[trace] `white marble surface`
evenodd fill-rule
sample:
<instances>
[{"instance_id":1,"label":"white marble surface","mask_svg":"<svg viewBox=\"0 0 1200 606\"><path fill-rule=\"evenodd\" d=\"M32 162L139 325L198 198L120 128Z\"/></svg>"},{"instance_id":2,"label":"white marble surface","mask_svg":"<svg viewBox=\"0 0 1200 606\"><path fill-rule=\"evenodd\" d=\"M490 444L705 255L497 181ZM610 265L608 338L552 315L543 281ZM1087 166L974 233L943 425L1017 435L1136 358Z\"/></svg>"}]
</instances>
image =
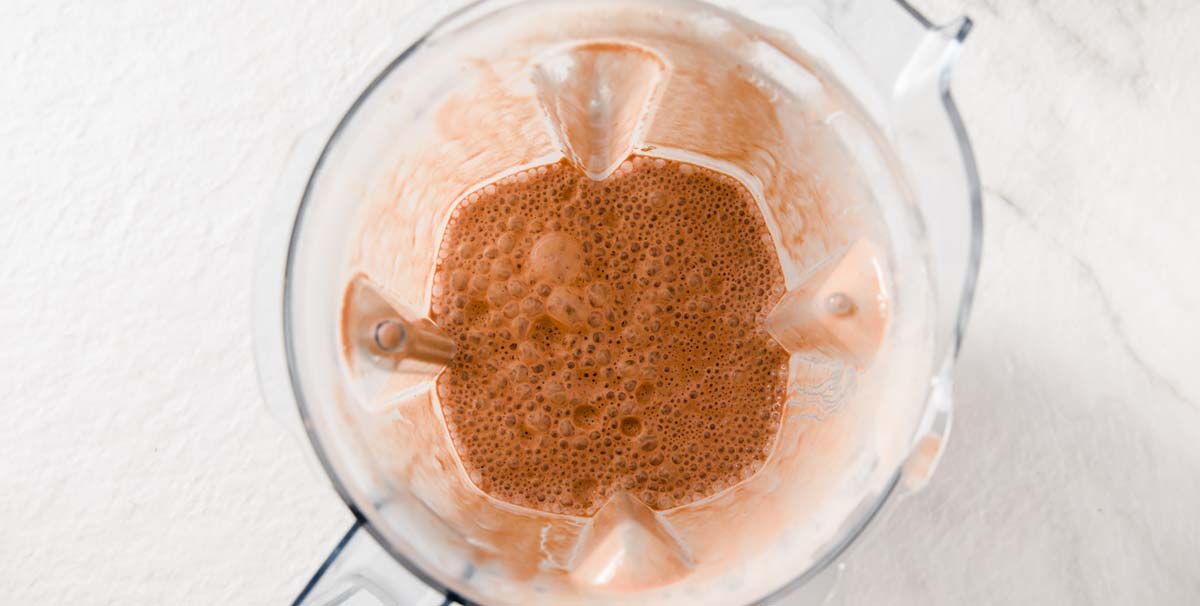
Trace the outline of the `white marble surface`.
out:
<instances>
[{"instance_id":1,"label":"white marble surface","mask_svg":"<svg viewBox=\"0 0 1200 606\"><path fill-rule=\"evenodd\" d=\"M284 158L302 128L329 114L393 49L388 38L408 2L325 3L131 0L108 3L8 1L0 14L0 334L0 411L0 601L16 604L279 604L291 599L351 519L322 479L304 468L294 447L264 410L254 385L248 311L256 216L273 191ZM942 467L925 492L893 504L844 560L831 604L1194 604L1200 602L1200 247L1200 71L1200 5L1192 0L1113 1L927 0L916 3L936 19L967 12L976 20L953 85L986 182L984 263L977 303L958 374L956 428Z\"/></svg>"}]
</instances>

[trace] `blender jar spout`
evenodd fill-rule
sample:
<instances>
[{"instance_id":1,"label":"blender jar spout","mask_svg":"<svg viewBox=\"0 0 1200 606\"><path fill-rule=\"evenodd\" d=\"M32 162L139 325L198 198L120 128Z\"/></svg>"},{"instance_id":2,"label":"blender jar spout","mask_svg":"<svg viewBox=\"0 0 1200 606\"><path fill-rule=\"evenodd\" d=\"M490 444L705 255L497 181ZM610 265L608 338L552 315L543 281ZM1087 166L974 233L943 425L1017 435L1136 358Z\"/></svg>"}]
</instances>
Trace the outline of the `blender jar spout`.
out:
<instances>
[{"instance_id":1,"label":"blender jar spout","mask_svg":"<svg viewBox=\"0 0 1200 606\"><path fill-rule=\"evenodd\" d=\"M764 6L736 7L762 23L787 24L782 27L795 39L834 37L844 48L823 48L832 64L855 65L862 71L861 78L850 76L845 83L859 97L870 91L896 98L907 92L925 77L945 78L956 55L956 51L971 30L972 21L964 15L940 25L927 18L904 0L862 0L834 3L818 0L808 0L784 6L765 2ZM804 15L817 16L814 20Z\"/></svg>"},{"instance_id":2,"label":"blender jar spout","mask_svg":"<svg viewBox=\"0 0 1200 606\"><path fill-rule=\"evenodd\" d=\"M944 25L931 28L924 34L901 71L896 76L892 90L895 97L903 97L930 80L937 80L943 88L947 87L950 70L957 58L959 47L973 26L971 20L966 17L960 17Z\"/></svg>"}]
</instances>

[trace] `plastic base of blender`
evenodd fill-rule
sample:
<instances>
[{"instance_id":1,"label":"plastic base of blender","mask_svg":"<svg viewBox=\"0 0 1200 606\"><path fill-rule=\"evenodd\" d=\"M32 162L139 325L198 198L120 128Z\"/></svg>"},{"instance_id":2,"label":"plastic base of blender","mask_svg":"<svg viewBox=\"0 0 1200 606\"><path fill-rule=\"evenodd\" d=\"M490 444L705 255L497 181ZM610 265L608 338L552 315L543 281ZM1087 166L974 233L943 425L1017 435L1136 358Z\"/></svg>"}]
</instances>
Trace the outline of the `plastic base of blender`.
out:
<instances>
[{"instance_id":1,"label":"plastic base of blender","mask_svg":"<svg viewBox=\"0 0 1200 606\"><path fill-rule=\"evenodd\" d=\"M385 551L363 526L362 521L357 521L344 536L294 601L292 606L448 606L459 603L455 597L434 589L409 572Z\"/></svg>"},{"instance_id":2,"label":"plastic base of blender","mask_svg":"<svg viewBox=\"0 0 1200 606\"><path fill-rule=\"evenodd\" d=\"M356 521L335 547L293 602L293 606L459 606L468 603L452 593L448 594L432 588L403 567L377 543L360 521ZM646 545L637 539L656 535L656 531L649 529L632 530L625 524L642 516L630 512L646 506L628 497L624 500L615 499L613 522L620 522L594 544L584 537L584 542L597 549L590 555L581 552L577 557L584 557L578 569L603 573L611 560L604 557L607 547L618 544L612 539L620 539L620 544L636 549ZM836 603L840 579L846 566L844 562L849 552L844 552L838 559L794 589L772 597L770 603L775 606L827 606ZM639 564L647 556L635 553L639 561L628 563ZM673 553L667 560L686 556ZM663 541L657 545L662 549L669 541ZM652 545L661 539L653 539Z\"/></svg>"}]
</instances>

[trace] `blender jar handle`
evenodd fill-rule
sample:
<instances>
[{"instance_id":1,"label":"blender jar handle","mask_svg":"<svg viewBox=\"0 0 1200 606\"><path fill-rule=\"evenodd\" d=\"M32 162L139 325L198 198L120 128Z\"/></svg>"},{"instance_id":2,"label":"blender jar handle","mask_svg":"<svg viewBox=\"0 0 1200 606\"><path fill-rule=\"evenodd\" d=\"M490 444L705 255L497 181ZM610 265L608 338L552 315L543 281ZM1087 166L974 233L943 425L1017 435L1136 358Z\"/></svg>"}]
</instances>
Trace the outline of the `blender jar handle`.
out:
<instances>
[{"instance_id":1,"label":"blender jar handle","mask_svg":"<svg viewBox=\"0 0 1200 606\"><path fill-rule=\"evenodd\" d=\"M412 575L391 557L365 529L362 520L356 520L293 602L293 606L454 606L459 604L453 595L447 595L430 587Z\"/></svg>"}]
</instances>

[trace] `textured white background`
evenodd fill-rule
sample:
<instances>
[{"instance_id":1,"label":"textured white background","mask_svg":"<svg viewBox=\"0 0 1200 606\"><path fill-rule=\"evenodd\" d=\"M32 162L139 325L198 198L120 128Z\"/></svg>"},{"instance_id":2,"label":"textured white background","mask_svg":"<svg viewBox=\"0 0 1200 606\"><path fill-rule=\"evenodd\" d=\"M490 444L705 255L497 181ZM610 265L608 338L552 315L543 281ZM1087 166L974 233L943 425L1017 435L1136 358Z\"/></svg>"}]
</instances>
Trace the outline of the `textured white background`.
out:
<instances>
[{"instance_id":1,"label":"textured white background","mask_svg":"<svg viewBox=\"0 0 1200 606\"><path fill-rule=\"evenodd\" d=\"M349 515L265 410L256 391L250 345L250 283L258 217L274 190L287 152L305 127L344 109L345 98L396 49L391 36L409 2L176 1L138 0L91 2L3 0L0 4L0 476L0 602L15 604L282 604L290 600L351 520ZM956 430L943 466L926 492L893 505L847 557L833 604L1200 604L1200 150L1200 4L1192 0L1089 1L927 0L917 4L941 20L967 11L977 22L954 82L986 183L984 266L975 313L958 374Z\"/></svg>"}]
</instances>

